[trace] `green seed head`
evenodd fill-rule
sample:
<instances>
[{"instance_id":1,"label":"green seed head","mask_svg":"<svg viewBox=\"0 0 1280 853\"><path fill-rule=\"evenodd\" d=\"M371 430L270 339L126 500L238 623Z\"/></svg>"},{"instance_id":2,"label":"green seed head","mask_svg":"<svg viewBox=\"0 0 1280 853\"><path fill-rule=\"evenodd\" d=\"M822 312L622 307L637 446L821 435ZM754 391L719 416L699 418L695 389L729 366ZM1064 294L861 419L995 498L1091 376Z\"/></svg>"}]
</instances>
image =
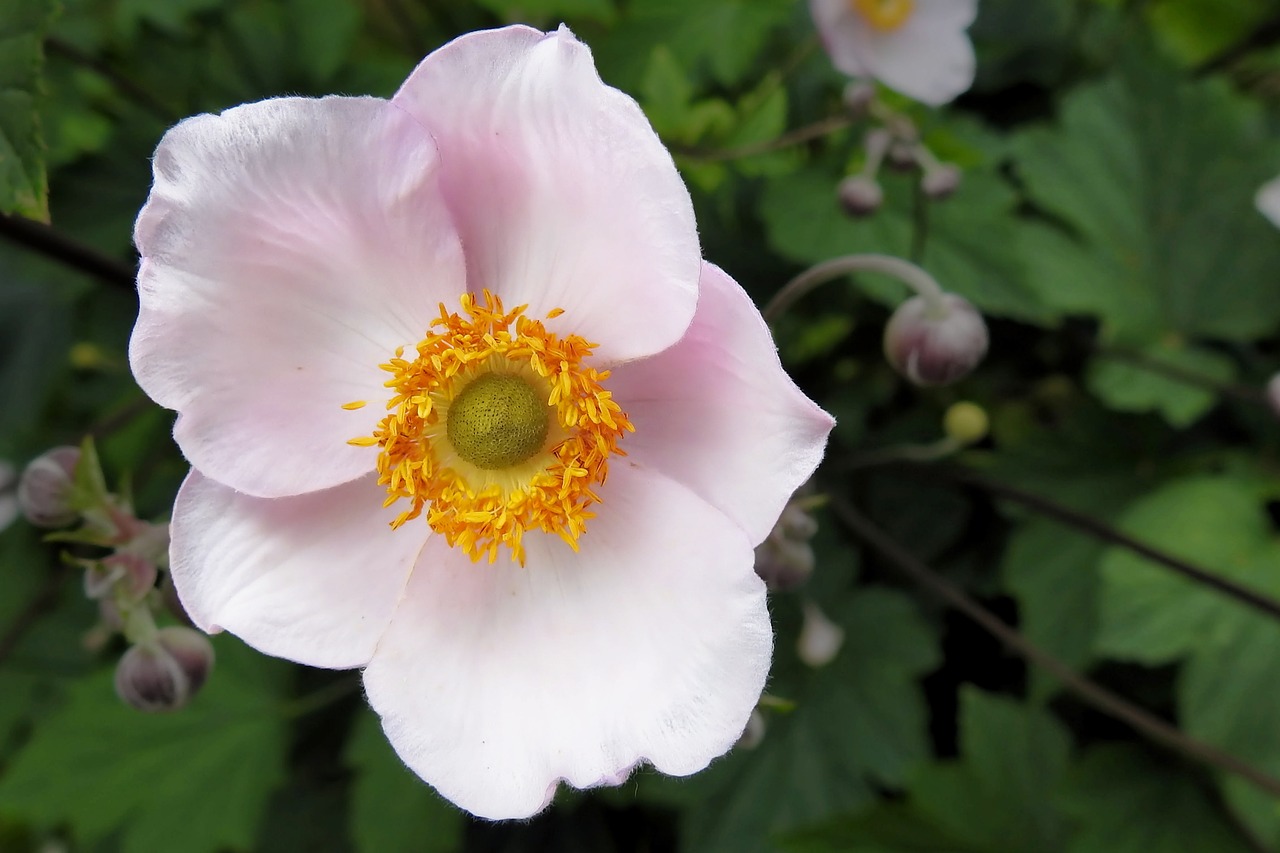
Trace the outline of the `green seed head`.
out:
<instances>
[{"instance_id":1,"label":"green seed head","mask_svg":"<svg viewBox=\"0 0 1280 853\"><path fill-rule=\"evenodd\" d=\"M514 374L490 373L478 377L465 387L449 406L446 428L447 436L455 451L462 459L480 469L493 470L510 467L529 459L541 450L548 434L549 424L549 405L528 380Z\"/></svg>"}]
</instances>

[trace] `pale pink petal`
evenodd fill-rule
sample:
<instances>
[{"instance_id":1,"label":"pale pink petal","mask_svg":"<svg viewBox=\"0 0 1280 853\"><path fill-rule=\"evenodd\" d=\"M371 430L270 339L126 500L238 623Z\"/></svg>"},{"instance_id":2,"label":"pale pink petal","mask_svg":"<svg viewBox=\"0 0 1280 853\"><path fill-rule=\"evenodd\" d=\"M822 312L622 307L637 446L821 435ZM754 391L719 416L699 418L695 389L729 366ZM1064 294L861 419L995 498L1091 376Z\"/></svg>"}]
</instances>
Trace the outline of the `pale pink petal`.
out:
<instances>
[{"instance_id":1,"label":"pale pink petal","mask_svg":"<svg viewBox=\"0 0 1280 853\"><path fill-rule=\"evenodd\" d=\"M428 543L394 618L364 676L368 695L401 759L447 798L478 816L494 819L527 817L546 806L560 778L577 787L617 784L642 760L674 776L694 773L731 747L743 731L765 681L772 644L764 587L752 570L752 549L739 528L688 490L657 475L624 466L612 473L577 555L554 535L526 534L528 564L523 568L501 557L496 565L473 564L435 538Z\"/></svg>"},{"instance_id":2,"label":"pale pink petal","mask_svg":"<svg viewBox=\"0 0 1280 853\"><path fill-rule=\"evenodd\" d=\"M406 113L378 98L332 98L317 100L285 97L191 118L168 131L155 154L155 185L137 223L135 239L143 260L139 278L141 310L130 347L131 364L139 384L155 401L180 413L174 436L190 461L205 474L249 494L274 497L329 487L372 471L376 449L347 446L346 439L370 432L388 396L379 367L399 346L419 341L442 300L454 307L466 284L461 250L436 180L438 157L428 134ZM363 412L343 411L342 403L370 400Z\"/></svg>"},{"instance_id":3,"label":"pale pink petal","mask_svg":"<svg viewBox=\"0 0 1280 853\"><path fill-rule=\"evenodd\" d=\"M781 365L770 332L748 295L721 269L705 263L697 312L686 336L673 347L653 357L617 367L607 385L637 429L621 442L630 463L652 468L684 484L744 527L753 546L766 538L792 493L809 478L821 459L834 420L795 386Z\"/></svg>"},{"instance_id":4,"label":"pale pink petal","mask_svg":"<svg viewBox=\"0 0 1280 853\"><path fill-rule=\"evenodd\" d=\"M952 100L972 85L976 69L974 50L966 31L976 15L977 0L916 0L916 10L900 29L875 34L869 41L870 56L867 61L873 75L894 90L927 104L937 106Z\"/></svg>"},{"instance_id":5,"label":"pale pink petal","mask_svg":"<svg viewBox=\"0 0 1280 853\"><path fill-rule=\"evenodd\" d=\"M1280 228L1280 176L1262 185L1257 192L1255 202L1257 208L1275 227Z\"/></svg>"},{"instance_id":6,"label":"pale pink petal","mask_svg":"<svg viewBox=\"0 0 1280 853\"><path fill-rule=\"evenodd\" d=\"M848 0L810 0L810 11L823 45L837 70L853 77L874 77L874 70L869 63L871 57L870 42L872 34L866 21L853 10Z\"/></svg>"},{"instance_id":7,"label":"pale pink petal","mask_svg":"<svg viewBox=\"0 0 1280 853\"><path fill-rule=\"evenodd\" d=\"M346 668L366 664L387 625L413 565L430 533L424 524L409 524L393 532L388 525L397 510L382 508L385 492L370 476L323 491L279 499L265 499L246 496L192 471L178 493L171 528L171 573L182 604L197 626L209 632L228 630L264 653L319 667Z\"/></svg>"},{"instance_id":8,"label":"pale pink petal","mask_svg":"<svg viewBox=\"0 0 1280 853\"><path fill-rule=\"evenodd\" d=\"M465 35L426 57L393 99L433 131L446 167L441 175L464 242L471 291L489 288L512 305L527 303L535 319L558 307L567 312L551 329L576 332L601 345L596 354L605 361L625 360L657 352L679 339L694 311L700 252L690 198L669 155L635 102L598 78L589 49L564 28L548 35L522 26Z\"/></svg>"}]
</instances>

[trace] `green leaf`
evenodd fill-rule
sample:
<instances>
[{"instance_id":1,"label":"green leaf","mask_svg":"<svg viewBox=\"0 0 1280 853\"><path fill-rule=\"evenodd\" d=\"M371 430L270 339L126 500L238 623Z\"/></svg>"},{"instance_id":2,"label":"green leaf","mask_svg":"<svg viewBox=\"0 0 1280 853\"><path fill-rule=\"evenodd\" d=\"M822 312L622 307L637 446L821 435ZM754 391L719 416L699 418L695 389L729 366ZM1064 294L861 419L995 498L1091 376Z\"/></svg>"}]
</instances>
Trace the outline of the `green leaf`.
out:
<instances>
[{"instance_id":1,"label":"green leaf","mask_svg":"<svg viewBox=\"0 0 1280 853\"><path fill-rule=\"evenodd\" d=\"M1247 853L1250 848L1215 805L1208 790L1178 764L1162 760L1134 746L1106 745L1092 749L1071 769L1057 798L1065 813L1074 818L1079 828L1067 849L1068 853L1203 853Z\"/></svg>"},{"instance_id":2,"label":"green leaf","mask_svg":"<svg viewBox=\"0 0 1280 853\"><path fill-rule=\"evenodd\" d=\"M706 853L753 853L777 849L769 839L844 811L868 805L875 797L873 782L897 787L928 753L925 708L917 679L937 664L937 642L909 599L889 590L871 589L858 594L842 609L829 614L845 628L845 641L836 660L823 669L798 671L792 647L778 647L772 691L798 703L797 709L786 715L770 715L764 741L754 750L739 749L694 781L698 787L719 789L705 801L688 807L684 832L688 849Z\"/></svg>"},{"instance_id":3,"label":"green leaf","mask_svg":"<svg viewBox=\"0 0 1280 853\"><path fill-rule=\"evenodd\" d=\"M1130 535L1203 568L1266 593L1280 593L1280 547L1275 543L1262 502L1252 486L1234 479L1218 477L1194 477L1172 482L1134 504L1119 520L1118 527ZM1241 620L1254 617L1246 606L1123 549L1112 548L1102 562L1101 624L1098 639L1098 650L1113 657L1156 665L1203 653L1214 640L1232 633Z\"/></svg>"},{"instance_id":4,"label":"green leaf","mask_svg":"<svg viewBox=\"0 0 1280 853\"><path fill-rule=\"evenodd\" d=\"M1119 411L1138 412L1156 411L1177 429L1189 426L1212 408L1218 400L1218 395L1205 387L1177 379L1128 360L1102 355L1094 358L1088 377L1089 389L1109 406ZM1234 364L1230 359L1214 351L1203 348L1183 345L1178 341L1162 341L1137 353L1140 358L1213 381L1224 383L1234 379Z\"/></svg>"},{"instance_id":5,"label":"green leaf","mask_svg":"<svg viewBox=\"0 0 1280 853\"><path fill-rule=\"evenodd\" d=\"M54 11L53 0L7 0L0 8L0 214L16 214L46 222L49 218L45 166L45 147L37 111L43 65L42 42Z\"/></svg>"},{"instance_id":6,"label":"green leaf","mask_svg":"<svg viewBox=\"0 0 1280 853\"><path fill-rule=\"evenodd\" d=\"M0 780L0 813L49 825L68 821L78 839L88 845L116 833L123 853L210 853L224 848L249 849L269 795L283 778L286 731L277 700L285 666L262 657L230 638L217 641L218 662L207 685L187 709L168 715L147 715L123 705L114 694L112 671L102 671L69 687L66 704L39 724L30 742L14 759Z\"/></svg>"},{"instance_id":7,"label":"green leaf","mask_svg":"<svg viewBox=\"0 0 1280 853\"><path fill-rule=\"evenodd\" d=\"M1280 238L1252 205L1255 191L1280 166L1280 149L1256 104L1236 94L1221 80L1190 81L1151 61L1128 60L1114 79L1077 90L1064 100L1058 126L1033 128L1014 138L1017 169L1032 202L1067 225L1073 234L1039 226L1018 233L1032 277L1045 301L1063 311L1098 315L1109 336L1137 345L1151 343L1171 332L1190 337L1252 338L1271 332L1280 317L1280 301L1274 298L1274 271L1280 267Z\"/></svg>"},{"instance_id":8,"label":"green leaf","mask_svg":"<svg viewBox=\"0 0 1280 853\"><path fill-rule=\"evenodd\" d=\"M793 0L703 0L695 4L684 0L646 0L642 3L631 3L625 15L611 34L595 44L595 52L605 80L628 91L637 88L653 48L660 44L668 46L682 66L700 74L705 69L716 82L727 86L742 82L757 61L770 31L788 22L794 9Z\"/></svg>"},{"instance_id":9,"label":"green leaf","mask_svg":"<svg viewBox=\"0 0 1280 853\"><path fill-rule=\"evenodd\" d=\"M478 5L511 20L535 21L544 26L553 26L566 19L576 19L596 21L607 23L615 19L616 11L613 0L476 0Z\"/></svg>"},{"instance_id":10,"label":"green leaf","mask_svg":"<svg viewBox=\"0 0 1280 853\"><path fill-rule=\"evenodd\" d=\"M394 753L373 713L364 711L358 718L345 753L346 761L356 774L352 787L351 829L357 850L363 853L452 853L460 848L464 823L463 814L440 798L407 768Z\"/></svg>"},{"instance_id":11,"label":"green leaf","mask_svg":"<svg viewBox=\"0 0 1280 853\"><path fill-rule=\"evenodd\" d=\"M1046 712L967 687L960 693L960 760L926 765L913 775L903 804L883 803L867 813L841 819L796 836L786 848L794 853L1055 853L1063 850L1069 828L1050 797L1067 767L1070 743L1066 730Z\"/></svg>"},{"instance_id":12,"label":"green leaf","mask_svg":"<svg viewBox=\"0 0 1280 853\"><path fill-rule=\"evenodd\" d=\"M964 182L954 198L928 206L929 223L922 264L944 288L965 296L986 312L1035 321L1048 319L1046 310L1027 284L1020 257L1006 236L1019 227L1014 215L1015 195L989 167L967 170ZM770 244L779 253L799 263L811 264L849 253L884 252L906 257L910 254L916 225L913 211L914 191L910 177L884 176L887 203L880 210L865 219L853 220L842 214L837 204L836 189L841 176L814 165L769 181L759 206ZM868 295L889 306L895 305L906 296L905 286L874 276L862 276L859 280Z\"/></svg>"},{"instance_id":13,"label":"green leaf","mask_svg":"<svg viewBox=\"0 0 1280 853\"><path fill-rule=\"evenodd\" d=\"M1098 565L1105 549L1097 540L1046 520L1036 519L1023 523L1011 536L1004 555L1002 570L1005 583L1018 600L1019 626L1030 640L1074 667L1084 668L1091 662L1098 617L1099 574ZM1033 694L1042 697L1055 693L1060 684L1037 669L1030 672Z\"/></svg>"},{"instance_id":14,"label":"green leaf","mask_svg":"<svg viewBox=\"0 0 1280 853\"><path fill-rule=\"evenodd\" d=\"M1154 30L1164 46L1188 64L1199 64L1252 34L1255 27L1259 27L1274 10L1272 0L1215 0L1211 4L1199 0L1157 0L1147 7L1148 16Z\"/></svg>"}]
</instances>

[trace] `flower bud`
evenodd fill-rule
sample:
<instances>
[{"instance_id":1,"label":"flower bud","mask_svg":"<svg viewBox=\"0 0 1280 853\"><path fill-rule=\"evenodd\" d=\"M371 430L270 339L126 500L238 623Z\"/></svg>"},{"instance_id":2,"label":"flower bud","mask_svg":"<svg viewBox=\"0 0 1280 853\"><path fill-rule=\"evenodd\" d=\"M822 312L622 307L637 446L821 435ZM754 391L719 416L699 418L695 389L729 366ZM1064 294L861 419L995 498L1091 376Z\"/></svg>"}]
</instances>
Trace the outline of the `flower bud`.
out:
<instances>
[{"instance_id":1,"label":"flower bud","mask_svg":"<svg viewBox=\"0 0 1280 853\"><path fill-rule=\"evenodd\" d=\"M23 472L17 490L18 502L26 519L34 526L48 528L62 527L72 523L79 517L79 513L71 504L74 487L74 473L80 457L80 449L70 446L54 447L30 462Z\"/></svg>"},{"instance_id":2,"label":"flower bud","mask_svg":"<svg viewBox=\"0 0 1280 853\"><path fill-rule=\"evenodd\" d=\"M105 598L116 588L126 600L133 602L141 601L154 587L159 572L155 563L140 554L124 551L119 551L89 567L85 574L84 587L86 596L92 599Z\"/></svg>"},{"instance_id":3,"label":"flower bud","mask_svg":"<svg viewBox=\"0 0 1280 853\"><path fill-rule=\"evenodd\" d=\"M874 84L865 80L852 80L844 88L842 97L845 108L853 118L863 118L868 112L870 107L876 96L876 89Z\"/></svg>"},{"instance_id":4,"label":"flower bud","mask_svg":"<svg viewBox=\"0 0 1280 853\"><path fill-rule=\"evenodd\" d=\"M828 618L816 604L807 599L803 604L803 624L797 643L797 654L804 663L813 668L820 668L830 663L837 655L844 642L844 630Z\"/></svg>"},{"instance_id":5,"label":"flower bud","mask_svg":"<svg viewBox=\"0 0 1280 853\"><path fill-rule=\"evenodd\" d=\"M944 294L932 303L923 296L916 296L903 303L894 313L886 327L884 337L884 354L895 370L915 384L922 386L948 385L967 375L984 358L988 345L988 332L981 314L966 300L954 294Z\"/></svg>"},{"instance_id":6,"label":"flower bud","mask_svg":"<svg viewBox=\"0 0 1280 853\"><path fill-rule=\"evenodd\" d=\"M939 200L949 197L958 189L962 179L962 172L956 165L942 163L925 172L921 180L921 189L928 198L935 200Z\"/></svg>"},{"instance_id":7,"label":"flower bud","mask_svg":"<svg viewBox=\"0 0 1280 853\"><path fill-rule=\"evenodd\" d=\"M115 686L117 694L126 704L144 712L161 712L178 710L189 702L205 682L214 662L214 650L206 636L188 628L173 626L160 629L153 638L130 648L121 659L116 669Z\"/></svg>"},{"instance_id":8,"label":"flower bud","mask_svg":"<svg viewBox=\"0 0 1280 853\"><path fill-rule=\"evenodd\" d=\"M840 182L837 192L840 203L847 214L854 217L864 217L873 213L882 205L884 197L883 190L875 178L862 174L846 177Z\"/></svg>"},{"instance_id":9,"label":"flower bud","mask_svg":"<svg viewBox=\"0 0 1280 853\"><path fill-rule=\"evenodd\" d=\"M962 401L949 406L944 415L943 424L946 436L962 445L974 444L985 438L989 430L989 417L982 407L970 402Z\"/></svg>"},{"instance_id":10,"label":"flower bud","mask_svg":"<svg viewBox=\"0 0 1280 853\"><path fill-rule=\"evenodd\" d=\"M16 476L14 467L4 460L0 460L0 531L6 529L20 514L18 502L15 495L10 492Z\"/></svg>"},{"instance_id":11,"label":"flower bud","mask_svg":"<svg viewBox=\"0 0 1280 853\"><path fill-rule=\"evenodd\" d=\"M1276 417L1280 419L1280 373L1276 373L1269 381L1267 385L1266 392L1267 401Z\"/></svg>"},{"instance_id":12,"label":"flower bud","mask_svg":"<svg viewBox=\"0 0 1280 853\"><path fill-rule=\"evenodd\" d=\"M786 592L803 585L813 573L815 566L814 552L808 542L795 540L787 537L772 535L755 549L755 570L771 592Z\"/></svg>"},{"instance_id":13,"label":"flower bud","mask_svg":"<svg viewBox=\"0 0 1280 853\"><path fill-rule=\"evenodd\" d=\"M886 161L889 167L897 172L910 172L916 169L919 163L918 144L914 140L910 141L901 139L895 141L889 148L886 155Z\"/></svg>"}]
</instances>

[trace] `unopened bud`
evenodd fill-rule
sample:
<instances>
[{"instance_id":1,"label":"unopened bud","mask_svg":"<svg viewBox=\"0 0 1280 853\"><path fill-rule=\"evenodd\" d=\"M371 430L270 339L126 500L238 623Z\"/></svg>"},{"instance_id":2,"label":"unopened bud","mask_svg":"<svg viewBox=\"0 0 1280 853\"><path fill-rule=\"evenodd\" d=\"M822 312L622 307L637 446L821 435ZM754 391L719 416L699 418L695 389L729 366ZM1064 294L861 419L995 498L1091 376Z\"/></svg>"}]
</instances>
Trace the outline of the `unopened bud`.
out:
<instances>
[{"instance_id":1,"label":"unopened bud","mask_svg":"<svg viewBox=\"0 0 1280 853\"><path fill-rule=\"evenodd\" d=\"M875 84L865 80L853 80L845 86L842 96L844 106L851 116L855 118L860 118L866 115L876 96Z\"/></svg>"},{"instance_id":2,"label":"unopened bud","mask_svg":"<svg viewBox=\"0 0 1280 853\"><path fill-rule=\"evenodd\" d=\"M921 189L928 198L935 200L939 200L949 197L958 189L962 179L962 171L956 165L943 163L925 172L921 180Z\"/></svg>"},{"instance_id":3,"label":"unopened bud","mask_svg":"<svg viewBox=\"0 0 1280 853\"><path fill-rule=\"evenodd\" d=\"M755 549L755 570L771 592L786 592L803 585L813 573L816 561L812 548L807 541L801 541L782 536L771 536Z\"/></svg>"},{"instance_id":4,"label":"unopened bud","mask_svg":"<svg viewBox=\"0 0 1280 853\"><path fill-rule=\"evenodd\" d=\"M970 402L962 401L950 406L945 412L943 422L945 432L948 437L963 445L975 444L985 438L989 430L989 417L982 407Z\"/></svg>"},{"instance_id":5,"label":"unopened bud","mask_svg":"<svg viewBox=\"0 0 1280 853\"><path fill-rule=\"evenodd\" d=\"M873 213L882 205L884 197L883 190L875 178L865 175L853 175L843 179L838 186L837 192L840 204L846 213L854 217L864 217Z\"/></svg>"},{"instance_id":6,"label":"unopened bud","mask_svg":"<svg viewBox=\"0 0 1280 853\"><path fill-rule=\"evenodd\" d=\"M132 602L141 601L154 587L159 572L155 563L141 554L124 551L118 551L88 568L85 575L84 586L86 596L93 599L104 598L117 589L123 598Z\"/></svg>"},{"instance_id":7,"label":"unopened bud","mask_svg":"<svg viewBox=\"0 0 1280 853\"><path fill-rule=\"evenodd\" d=\"M932 301L918 295L908 300L895 311L885 329L884 350L886 357L895 370L915 384L923 386L947 385L967 375L983 358L988 348L988 332L981 314L966 300L954 294L944 294Z\"/></svg>"},{"instance_id":8,"label":"unopened bud","mask_svg":"<svg viewBox=\"0 0 1280 853\"><path fill-rule=\"evenodd\" d=\"M1280 419L1280 373L1276 373L1268 382L1266 392L1267 400L1273 412Z\"/></svg>"},{"instance_id":9,"label":"unopened bud","mask_svg":"<svg viewBox=\"0 0 1280 853\"><path fill-rule=\"evenodd\" d=\"M834 660L843 644L845 634L843 629L828 618L816 604L807 599L803 604L803 624L797 643L797 654L804 663L813 668L820 668Z\"/></svg>"},{"instance_id":10,"label":"unopened bud","mask_svg":"<svg viewBox=\"0 0 1280 853\"><path fill-rule=\"evenodd\" d=\"M129 648L117 666L115 677L116 692L123 701L136 709L147 712L161 712L178 710L187 704L206 681L214 662L214 649L205 636L189 628L174 626L158 630L154 638Z\"/></svg>"},{"instance_id":11,"label":"unopened bud","mask_svg":"<svg viewBox=\"0 0 1280 853\"><path fill-rule=\"evenodd\" d=\"M18 502L26 519L34 526L48 528L62 527L72 523L79 517L79 513L71 504L74 487L74 473L80 458L80 449L69 445L51 449L30 462L24 470L19 483L17 493Z\"/></svg>"},{"instance_id":12,"label":"unopened bud","mask_svg":"<svg viewBox=\"0 0 1280 853\"><path fill-rule=\"evenodd\" d=\"M886 155L886 161L890 168L898 172L910 172L916 169L919 163L918 145L915 141L897 140L889 148Z\"/></svg>"}]
</instances>

